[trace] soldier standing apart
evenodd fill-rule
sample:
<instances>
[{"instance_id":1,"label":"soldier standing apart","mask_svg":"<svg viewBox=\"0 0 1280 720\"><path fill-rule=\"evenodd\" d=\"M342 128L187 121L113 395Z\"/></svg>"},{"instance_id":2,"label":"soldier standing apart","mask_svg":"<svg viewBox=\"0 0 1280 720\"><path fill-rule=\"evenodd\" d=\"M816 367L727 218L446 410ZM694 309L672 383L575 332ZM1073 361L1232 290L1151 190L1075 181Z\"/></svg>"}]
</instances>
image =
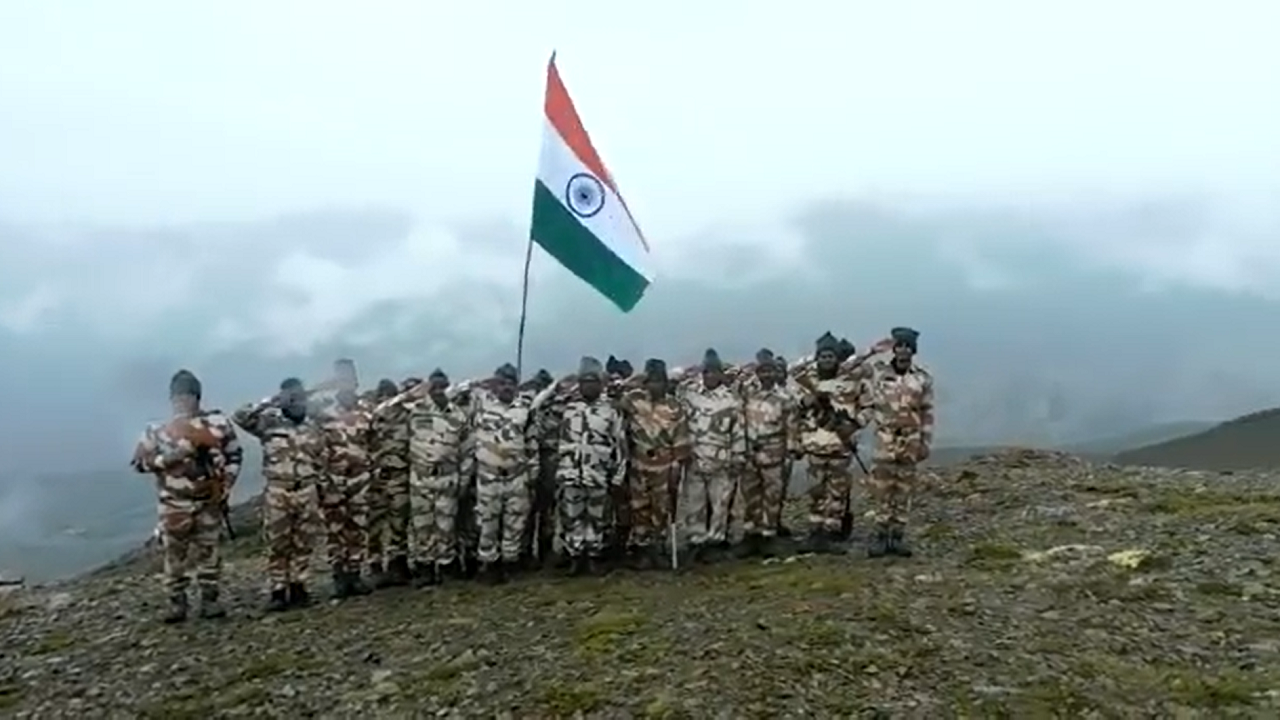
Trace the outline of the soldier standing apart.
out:
<instances>
[{"instance_id":1,"label":"soldier standing apart","mask_svg":"<svg viewBox=\"0 0 1280 720\"><path fill-rule=\"evenodd\" d=\"M495 371L491 392L475 392L472 396L470 432L473 436L476 482L476 519L479 526L479 546L477 554L485 581L491 583L503 582L510 571L518 567L530 508L529 476L536 461L537 443L531 420L532 411L529 405L517 399L517 375L514 366L504 364Z\"/></svg>"},{"instance_id":2,"label":"soldier standing apart","mask_svg":"<svg viewBox=\"0 0 1280 720\"><path fill-rule=\"evenodd\" d=\"M795 402L783 384L785 377L771 351L762 348L756 355L756 383L743 383L744 431L747 450L747 467L740 486L743 509L744 539L741 556L746 557L761 555L771 557L777 553L776 536L785 480L786 464L790 453L797 447Z\"/></svg>"},{"instance_id":3,"label":"soldier standing apart","mask_svg":"<svg viewBox=\"0 0 1280 720\"><path fill-rule=\"evenodd\" d=\"M934 427L934 395L932 375L914 360L918 347L918 331L900 327L892 330L893 347L892 357L873 366L870 413L876 423L877 447L868 483L875 521L875 532L867 549L871 557L890 555L909 557L913 554L905 540L905 529L917 476L917 464L927 459L931 449Z\"/></svg>"},{"instance_id":4,"label":"soldier standing apart","mask_svg":"<svg viewBox=\"0 0 1280 720\"><path fill-rule=\"evenodd\" d=\"M710 551L727 551L730 546L728 535L729 512L745 457L742 408L739 395L728 385L723 363L714 349L708 349L705 353L700 376L682 387L682 399L688 418L691 440L691 459L685 475L681 500L684 530L691 546L691 558L696 562L711 560Z\"/></svg>"},{"instance_id":5,"label":"soldier standing apart","mask_svg":"<svg viewBox=\"0 0 1280 720\"><path fill-rule=\"evenodd\" d=\"M335 396L336 403L330 414L322 418L320 422L327 449L327 461L319 487L320 513L326 528L326 555L331 568L335 598L339 599L368 594L370 589L361 578L365 546L367 542L367 493L372 470L372 451L373 436L370 412L359 402L354 390L342 389Z\"/></svg>"},{"instance_id":6,"label":"soldier standing apart","mask_svg":"<svg viewBox=\"0 0 1280 720\"><path fill-rule=\"evenodd\" d=\"M468 445L468 414L446 395L449 381L445 373L438 369L431 373L427 383L410 391L406 406L409 427L410 491L414 585L418 587L439 584L443 580L446 568L456 563L460 555L456 529L460 483L473 475L473 455Z\"/></svg>"},{"instance_id":7,"label":"soldier standing apart","mask_svg":"<svg viewBox=\"0 0 1280 720\"><path fill-rule=\"evenodd\" d=\"M306 584L309 579L309 565L313 549L318 501L318 484L326 465L328 452L320 426L308 416L308 396L300 380L291 377L281 383L279 394L245 406L233 413L233 421L262 443L262 472L264 480L263 523L266 564L270 597L266 610L276 612L309 605L310 597Z\"/></svg>"},{"instance_id":8,"label":"soldier standing apart","mask_svg":"<svg viewBox=\"0 0 1280 720\"><path fill-rule=\"evenodd\" d=\"M406 403L388 402L401 394L393 381L383 380L379 384L372 413L373 451L373 467L368 495L368 540L366 553L376 588L407 585L411 579L408 557L409 490L409 425Z\"/></svg>"},{"instance_id":9,"label":"soldier standing apart","mask_svg":"<svg viewBox=\"0 0 1280 720\"><path fill-rule=\"evenodd\" d=\"M227 613L218 600L221 563L218 547L223 521L222 506L239 474L243 454L233 427L218 411L203 412L200 407L202 389L199 380L190 371L180 370L171 378L170 389L173 417L167 424L148 426L135 449L131 463L137 471L154 475L157 483L159 524L164 566L164 584L169 601L164 623L176 623L187 619L189 572L193 567L200 592L200 617L221 618Z\"/></svg>"},{"instance_id":10,"label":"soldier standing apart","mask_svg":"<svg viewBox=\"0 0 1280 720\"><path fill-rule=\"evenodd\" d=\"M563 407L559 430L558 499L562 547L570 562L571 575L597 574L601 569L598 563L604 551L610 517L610 504L618 500L619 491L625 481L627 464L625 427L622 416L605 392L605 378L601 363L593 357L584 357L580 363L576 393Z\"/></svg>"},{"instance_id":11,"label":"soldier standing apart","mask_svg":"<svg viewBox=\"0 0 1280 720\"><path fill-rule=\"evenodd\" d=\"M622 408L628 431L630 465L629 469L631 530L628 542L636 569L646 569L661 566L666 556L664 552L665 532L672 522L673 502L673 488L679 488L679 476L688 461L691 441L685 406L672 394L665 363L658 359L648 359L644 367L644 387L640 393L628 393L623 396Z\"/></svg>"},{"instance_id":12,"label":"soldier standing apart","mask_svg":"<svg viewBox=\"0 0 1280 720\"><path fill-rule=\"evenodd\" d=\"M816 362L796 367L796 382L806 391L800 400L800 447L807 462L811 497L807 551L819 553L841 553L842 521L852 488L851 466L856 446L851 432L837 433L837 425L841 423L847 426L855 420L859 412L860 398L868 389L865 382L866 366L861 364L850 368L841 368L839 342L828 332L816 341Z\"/></svg>"}]
</instances>

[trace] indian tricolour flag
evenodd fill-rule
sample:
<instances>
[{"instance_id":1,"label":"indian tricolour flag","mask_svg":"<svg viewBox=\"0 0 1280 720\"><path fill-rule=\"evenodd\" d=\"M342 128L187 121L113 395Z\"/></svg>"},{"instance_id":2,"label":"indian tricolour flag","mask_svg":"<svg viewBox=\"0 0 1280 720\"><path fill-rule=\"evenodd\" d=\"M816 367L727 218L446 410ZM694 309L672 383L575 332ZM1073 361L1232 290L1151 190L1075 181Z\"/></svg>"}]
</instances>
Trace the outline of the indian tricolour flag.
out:
<instances>
[{"instance_id":1,"label":"indian tricolour flag","mask_svg":"<svg viewBox=\"0 0 1280 720\"><path fill-rule=\"evenodd\" d=\"M531 238L570 271L615 303L624 312L631 310L638 302L653 278L648 247L611 175L601 160L579 117L557 69L553 53L548 65L544 107L545 117L542 146L533 202Z\"/></svg>"}]
</instances>

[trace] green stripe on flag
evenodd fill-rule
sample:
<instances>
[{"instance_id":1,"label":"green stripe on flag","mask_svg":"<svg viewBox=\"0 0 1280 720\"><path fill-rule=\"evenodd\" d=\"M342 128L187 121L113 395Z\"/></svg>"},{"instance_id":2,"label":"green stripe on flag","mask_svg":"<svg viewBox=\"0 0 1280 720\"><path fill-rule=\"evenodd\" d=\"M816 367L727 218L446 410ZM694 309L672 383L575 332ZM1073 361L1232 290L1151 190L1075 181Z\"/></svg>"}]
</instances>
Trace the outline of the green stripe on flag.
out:
<instances>
[{"instance_id":1,"label":"green stripe on flag","mask_svg":"<svg viewBox=\"0 0 1280 720\"><path fill-rule=\"evenodd\" d=\"M630 312L642 297L649 283L642 275L623 261L585 227L575 215L561 203L559 197L541 182L535 182L531 236L533 240L567 269L609 299L624 312Z\"/></svg>"}]
</instances>

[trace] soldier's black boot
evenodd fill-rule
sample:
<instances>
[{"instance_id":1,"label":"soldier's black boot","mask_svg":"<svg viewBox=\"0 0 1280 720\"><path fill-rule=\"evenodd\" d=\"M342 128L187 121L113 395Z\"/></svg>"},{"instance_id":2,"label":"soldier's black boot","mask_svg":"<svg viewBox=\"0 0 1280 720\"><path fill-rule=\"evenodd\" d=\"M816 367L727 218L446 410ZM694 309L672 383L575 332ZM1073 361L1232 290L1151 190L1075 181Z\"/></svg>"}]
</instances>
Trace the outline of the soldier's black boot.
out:
<instances>
[{"instance_id":1,"label":"soldier's black boot","mask_svg":"<svg viewBox=\"0 0 1280 720\"><path fill-rule=\"evenodd\" d=\"M334 568L332 573L333 593L334 598L340 600L348 598L353 595L350 583L350 575L344 570Z\"/></svg>"},{"instance_id":2,"label":"soldier's black boot","mask_svg":"<svg viewBox=\"0 0 1280 720\"><path fill-rule=\"evenodd\" d=\"M502 572L499 562L487 562L482 565L479 575L479 578L482 583L488 585L496 585L502 583Z\"/></svg>"},{"instance_id":3,"label":"soldier's black boot","mask_svg":"<svg viewBox=\"0 0 1280 720\"><path fill-rule=\"evenodd\" d=\"M347 571L347 581L350 595L355 596L361 596L368 595L372 592L372 588L364 582L358 570Z\"/></svg>"},{"instance_id":4,"label":"soldier's black boot","mask_svg":"<svg viewBox=\"0 0 1280 720\"><path fill-rule=\"evenodd\" d=\"M171 593L168 599L168 608L162 620L165 624L175 624L183 622L187 619L189 610L188 597L185 591L180 591Z\"/></svg>"},{"instance_id":5,"label":"soldier's black boot","mask_svg":"<svg viewBox=\"0 0 1280 720\"><path fill-rule=\"evenodd\" d=\"M761 536L759 540L758 554L763 558L776 558L780 553L779 544L776 537L772 536Z\"/></svg>"},{"instance_id":6,"label":"soldier's black boot","mask_svg":"<svg viewBox=\"0 0 1280 720\"><path fill-rule=\"evenodd\" d=\"M227 612L224 606L219 602L219 588L215 587L201 587L199 615L202 619L218 619L227 617Z\"/></svg>"},{"instance_id":7,"label":"soldier's black boot","mask_svg":"<svg viewBox=\"0 0 1280 720\"><path fill-rule=\"evenodd\" d=\"M909 558L913 556L913 552L905 540L905 530L901 527L894 527L889 532L887 544L887 552L892 555L904 558Z\"/></svg>"},{"instance_id":8,"label":"soldier's black boot","mask_svg":"<svg viewBox=\"0 0 1280 720\"><path fill-rule=\"evenodd\" d=\"M384 587L400 587L408 585L411 581L412 577L407 557L399 555L392 558L387 567L387 575Z\"/></svg>"},{"instance_id":9,"label":"soldier's black boot","mask_svg":"<svg viewBox=\"0 0 1280 720\"><path fill-rule=\"evenodd\" d=\"M749 533L744 536L742 544L737 548L737 557L745 559L761 556L763 554L764 542L763 536L758 533Z\"/></svg>"},{"instance_id":10,"label":"soldier's black boot","mask_svg":"<svg viewBox=\"0 0 1280 720\"><path fill-rule=\"evenodd\" d=\"M787 539L793 537L793 531L787 526L780 522L776 528L777 537Z\"/></svg>"},{"instance_id":11,"label":"soldier's black boot","mask_svg":"<svg viewBox=\"0 0 1280 720\"><path fill-rule=\"evenodd\" d=\"M282 588L280 589L272 590L265 608L267 612L282 612L290 608L292 599L286 590Z\"/></svg>"},{"instance_id":12,"label":"soldier's black boot","mask_svg":"<svg viewBox=\"0 0 1280 720\"><path fill-rule=\"evenodd\" d=\"M461 575L462 579L470 580L475 579L480 569L480 564L477 558L473 555L468 554L463 560L461 567Z\"/></svg>"},{"instance_id":13,"label":"soldier's black boot","mask_svg":"<svg viewBox=\"0 0 1280 720\"><path fill-rule=\"evenodd\" d=\"M830 540L829 533L823 528L812 528L807 536L803 545L803 550L808 553L823 554L829 552L830 544Z\"/></svg>"},{"instance_id":14,"label":"soldier's black boot","mask_svg":"<svg viewBox=\"0 0 1280 720\"><path fill-rule=\"evenodd\" d=\"M418 588L423 588L438 584L438 579L441 569L436 564L419 564L414 567L413 587Z\"/></svg>"},{"instance_id":15,"label":"soldier's black boot","mask_svg":"<svg viewBox=\"0 0 1280 720\"><path fill-rule=\"evenodd\" d=\"M570 556L568 571L570 576L576 577L580 577L588 574L590 569L588 559L584 556Z\"/></svg>"},{"instance_id":16,"label":"soldier's black boot","mask_svg":"<svg viewBox=\"0 0 1280 720\"><path fill-rule=\"evenodd\" d=\"M287 590L283 595L286 607L297 608L303 608L311 605L311 598L305 584L298 582L288 584Z\"/></svg>"},{"instance_id":17,"label":"soldier's black boot","mask_svg":"<svg viewBox=\"0 0 1280 720\"><path fill-rule=\"evenodd\" d=\"M880 558L885 556L889 551L889 535L885 528L881 527L877 527L869 540L867 548L867 556L871 558Z\"/></svg>"},{"instance_id":18,"label":"soldier's black boot","mask_svg":"<svg viewBox=\"0 0 1280 720\"><path fill-rule=\"evenodd\" d=\"M369 571L374 589L381 589L389 586L388 583L389 578L386 569L381 562L374 562L369 564Z\"/></svg>"}]
</instances>

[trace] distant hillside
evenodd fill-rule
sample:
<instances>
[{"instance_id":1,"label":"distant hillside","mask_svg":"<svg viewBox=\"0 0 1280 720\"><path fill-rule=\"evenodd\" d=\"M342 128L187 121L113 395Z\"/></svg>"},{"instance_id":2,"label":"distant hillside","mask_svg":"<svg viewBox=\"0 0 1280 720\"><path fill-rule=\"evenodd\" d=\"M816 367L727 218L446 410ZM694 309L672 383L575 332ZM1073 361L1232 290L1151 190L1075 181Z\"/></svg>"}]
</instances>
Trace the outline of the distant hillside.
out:
<instances>
[{"instance_id":1,"label":"distant hillside","mask_svg":"<svg viewBox=\"0 0 1280 720\"><path fill-rule=\"evenodd\" d=\"M1109 456L1147 446L1165 442L1206 431L1216 426L1218 421L1188 420L1156 424L1131 432L1064 444L1059 448L1068 452L1085 455Z\"/></svg>"},{"instance_id":2,"label":"distant hillside","mask_svg":"<svg viewBox=\"0 0 1280 720\"><path fill-rule=\"evenodd\" d=\"M1280 408L1273 408L1249 414L1217 425L1200 433L1145 446L1118 454L1115 459L1120 464L1158 466L1210 470L1235 470L1280 467Z\"/></svg>"}]
</instances>

